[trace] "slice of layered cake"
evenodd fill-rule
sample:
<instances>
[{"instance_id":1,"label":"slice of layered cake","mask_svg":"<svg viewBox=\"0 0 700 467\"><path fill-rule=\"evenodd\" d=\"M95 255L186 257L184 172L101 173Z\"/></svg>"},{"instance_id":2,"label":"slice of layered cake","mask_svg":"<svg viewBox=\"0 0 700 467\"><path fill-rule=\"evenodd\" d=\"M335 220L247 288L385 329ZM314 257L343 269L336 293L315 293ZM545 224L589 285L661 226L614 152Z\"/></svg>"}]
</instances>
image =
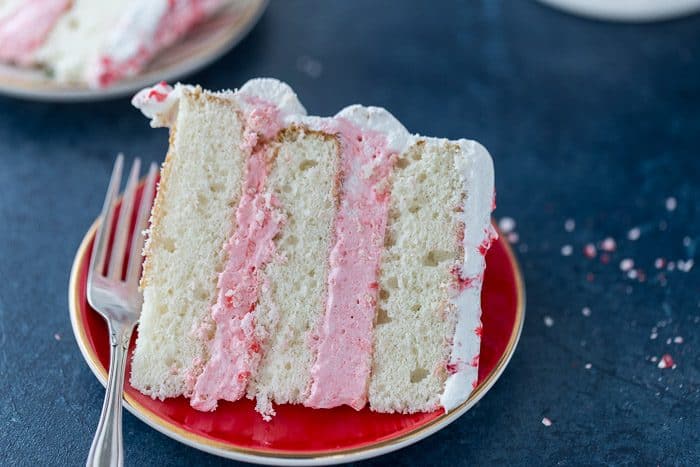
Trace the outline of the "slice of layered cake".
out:
<instances>
[{"instance_id":1,"label":"slice of layered cake","mask_svg":"<svg viewBox=\"0 0 700 467\"><path fill-rule=\"evenodd\" d=\"M490 222L494 189L492 161L487 151L475 141L455 141L411 135L391 114L381 108L350 106L331 118L309 117L289 86L272 79L255 79L237 91L211 92L193 86L160 84L140 92L133 101L151 120L152 126L170 127L170 145L153 211L142 281L144 301L130 384L154 398L186 396L197 410L214 410L219 402L255 397L257 410L267 418L275 414L273 404L295 403L314 408L350 407L402 413L453 409L467 399L477 380L480 339L480 295L485 265L484 256L495 234Z\"/></svg>"}]
</instances>

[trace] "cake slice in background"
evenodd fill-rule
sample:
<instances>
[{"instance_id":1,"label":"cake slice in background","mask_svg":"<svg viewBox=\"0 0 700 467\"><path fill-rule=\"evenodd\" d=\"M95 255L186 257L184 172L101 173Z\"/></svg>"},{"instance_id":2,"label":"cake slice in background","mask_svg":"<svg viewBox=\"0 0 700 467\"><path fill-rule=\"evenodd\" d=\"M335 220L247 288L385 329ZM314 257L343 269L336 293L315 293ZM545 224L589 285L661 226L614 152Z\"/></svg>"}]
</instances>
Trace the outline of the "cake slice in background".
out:
<instances>
[{"instance_id":1,"label":"cake slice in background","mask_svg":"<svg viewBox=\"0 0 700 467\"><path fill-rule=\"evenodd\" d=\"M330 118L308 117L290 87L274 79L252 80L236 92L211 93L192 86L160 84L140 92L132 101L158 126L170 127L170 146L155 204L143 278L144 305L131 376L132 385L146 394L160 398L184 395L199 410L214 410L220 400L234 401L244 396L257 399L256 409L268 420L274 413L274 403L300 403L316 409L345 405L385 412L449 411L467 399L477 380L480 333L480 295L486 252L495 234L490 223L493 192L493 169L490 156L480 144L468 140L451 141L412 135L385 109L352 105Z\"/></svg>"},{"instance_id":2,"label":"cake slice in background","mask_svg":"<svg viewBox=\"0 0 700 467\"><path fill-rule=\"evenodd\" d=\"M29 2L21 2L17 0L2 0L0 4L0 61L26 66L41 66L59 83L85 83L94 88L106 87L120 80L140 73L157 54L181 39L201 23L229 4L236 8L245 7L249 0L36 0Z\"/></svg>"}]
</instances>

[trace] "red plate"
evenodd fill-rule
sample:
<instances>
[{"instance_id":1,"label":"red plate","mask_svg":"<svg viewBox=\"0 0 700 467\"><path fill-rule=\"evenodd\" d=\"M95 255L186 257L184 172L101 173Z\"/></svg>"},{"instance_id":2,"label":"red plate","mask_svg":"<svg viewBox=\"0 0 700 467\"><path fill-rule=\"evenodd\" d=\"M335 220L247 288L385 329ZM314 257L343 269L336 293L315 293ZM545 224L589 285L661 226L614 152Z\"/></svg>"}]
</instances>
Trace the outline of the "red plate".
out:
<instances>
[{"instance_id":1,"label":"red plate","mask_svg":"<svg viewBox=\"0 0 700 467\"><path fill-rule=\"evenodd\" d=\"M375 413L366 408L358 412L348 407L322 410L316 410L297 405L283 405L276 407L277 414L271 422L265 422L255 410L253 401L221 402L215 412L206 413L193 410L184 397L159 401L143 395L125 382L126 408L146 423L170 437L201 450L233 459L267 464L290 465L328 464L353 461L386 453L415 442L446 426L468 410L489 390L503 371L516 347L524 319L524 288L517 262L507 242L502 237L493 244L486 257L487 265L482 295L483 315L483 328L478 385L467 401L446 415L441 411L409 415ZM76 254L70 279L69 296L72 327L82 354L99 381L104 385L106 380L110 348L106 323L86 302L86 284L88 265L96 229L97 221L86 234ZM127 376L131 372L127 364Z\"/></svg>"}]
</instances>

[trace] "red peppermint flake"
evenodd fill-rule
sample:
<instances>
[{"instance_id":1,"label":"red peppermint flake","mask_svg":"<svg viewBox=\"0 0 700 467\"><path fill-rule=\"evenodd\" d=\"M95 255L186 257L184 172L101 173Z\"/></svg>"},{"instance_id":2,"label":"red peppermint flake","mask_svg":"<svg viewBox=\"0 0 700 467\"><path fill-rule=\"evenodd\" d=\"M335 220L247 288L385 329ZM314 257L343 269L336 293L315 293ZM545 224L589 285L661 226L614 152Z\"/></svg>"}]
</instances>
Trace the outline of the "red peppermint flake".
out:
<instances>
[{"instance_id":1,"label":"red peppermint flake","mask_svg":"<svg viewBox=\"0 0 700 467\"><path fill-rule=\"evenodd\" d=\"M480 277L479 275L471 277L462 277L460 269L458 266L454 266L451 270L452 275L454 276L457 284L457 287L460 292L472 286Z\"/></svg>"},{"instance_id":2,"label":"red peppermint flake","mask_svg":"<svg viewBox=\"0 0 700 467\"><path fill-rule=\"evenodd\" d=\"M257 341L253 341L250 346L249 349L251 352L256 353L260 352L260 346L258 342Z\"/></svg>"},{"instance_id":3,"label":"red peppermint flake","mask_svg":"<svg viewBox=\"0 0 700 467\"><path fill-rule=\"evenodd\" d=\"M595 258L596 254L597 256L597 251L595 245L591 243L590 243L585 246L583 251L585 256L590 259Z\"/></svg>"},{"instance_id":4,"label":"red peppermint flake","mask_svg":"<svg viewBox=\"0 0 700 467\"><path fill-rule=\"evenodd\" d=\"M449 374L454 374L458 372L458 364L453 362L452 362L446 364L446 369Z\"/></svg>"},{"instance_id":5,"label":"red peppermint flake","mask_svg":"<svg viewBox=\"0 0 700 467\"><path fill-rule=\"evenodd\" d=\"M474 356L470 363L470 366L477 368L479 364L479 354L478 354Z\"/></svg>"},{"instance_id":6,"label":"red peppermint flake","mask_svg":"<svg viewBox=\"0 0 700 467\"><path fill-rule=\"evenodd\" d=\"M657 365L658 368L663 369L671 368L675 366L674 360L670 354L664 354L659 361Z\"/></svg>"},{"instance_id":7,"label":"red peppermint flake","mask_svg":"<svg viewBox=\"0 0 700 467\"><path fill-rule=\"evenodd\" d=\"M237 376L238 381L246 381L250 376L250 371L241 371Z\"/></svg>"},{"instance_id":8,"label":"red peppermint flake","mask_svg":"<svg viewBox=\"0 0 700 467\"><path fill-rule=\"evenodd\" d=\"M480 325L475 328L474 332L478 337L482 337L483 333L483 327L484 326Z\"/></svg>"}]
</instances>

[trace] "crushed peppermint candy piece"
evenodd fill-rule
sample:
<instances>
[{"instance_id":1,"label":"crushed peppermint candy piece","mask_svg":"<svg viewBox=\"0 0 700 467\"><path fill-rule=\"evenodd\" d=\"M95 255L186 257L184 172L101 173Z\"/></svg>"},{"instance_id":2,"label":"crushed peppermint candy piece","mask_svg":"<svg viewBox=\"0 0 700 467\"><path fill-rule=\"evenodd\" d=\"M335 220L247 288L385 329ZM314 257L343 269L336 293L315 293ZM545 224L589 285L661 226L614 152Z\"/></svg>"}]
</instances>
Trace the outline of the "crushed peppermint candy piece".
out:
<instances>
[{"instance_id":1,"label":"crushed peppermint candy piece","mask_svg":"<svg viewBox=\"0 0 700 467\"><path fill-rule=\"evenodd\" d=\"M516 232L511 232L507 234L507 240L512 244L518 243L519 239L519 234Z\"/></svg>"},{"instance_id":2,"label":"crushed peppermint candy piece","mask_svg":"<svg viewBox=\"0 0 700 467\"><path fill-rule=\"evenodd\" d=\"M584 369L590 370L592 368L592 364L590 363L586 363L584 367L586 368Z\"/></svg>"},{"instance_id":3,"label":"crushed peppermint candy piece","mask_svg":"<svg viewBox=\"0 0 700 467\"><path fill-rule=\"evenodd\" d=\"M666 198L665 203L666 210L670 212L674 211L677 207L677 201L675 197L670 197Z\"/></svg>"},{"instance_id":4,"label":"crushed peppermint candy piece","mask_svg":"<svg viewBox=\"0 0 700 467\"><path fill-rule=\"evenodd\" d=\"M633 260L629 258L625 258L620 262L620 266L621 271L626 272L632 270L634 266L634 262Z\"/></svg>"},{"instance_id":5,"label":"crushed peppermint candy piece","mask_svg":"<svg viewBox=\"0 0 700 467\"><path fill-rule=\"evenodd\" d=\"M549 316L545 316L544 319L544 323L546 327L552 327L554 324L554 319Z\"/></svg>"},{"instance_id":6,"label":"crushed peppermint candy piece","mask_svg":"<svg viewBox=\"0 0 700 467\"><path fill-rule=\"evenodd\" d=\"M658 333L656 331L652 331L650 335L650 340L654 340L658 337Z\"/></svg>"},{"instance_id":7,"label":"crushed peppermint candy piece","mask_svg":"<svg viewBox=\"0 0 700 467\"><path fill-rule=\"evenodd\" d=\"M583 251L585 256L588 258L594 258L597 254L597 250L594 244L590 243L586 244Z\"/></svg>"},{"instance_id":8,"label":"crushed peppermint candy piece","mask_svg":"<svg viewBox=\"0 0 700 467\"><path fill-rule=\"evenodd\" d=\"M506 234L511 232L515 229L516 225L516 223L514 219L510 217L504 217L500 219L498 224L500 229L502 233Z\"/></svg>"},{"instance_id":9,"label":"crushed peppermint candy piece","mask_svg":"<svg viewBox=\"0 0 700 467\"><path fill-rule=\"evenodd\" d=\"M544 416L541 422L544 426L549 427L552 425L552 421L548 418Z\"/></svg>"},{"instance_id":10,"label":"crushed peppermint candy piece","mask_svg":"<svg viewBox=\"0 0 700 467\"><path fill-rule=\"evenodd\" d=\"M608 252L614 252L616 249L616 245L617 247L615 240L611 237L606 237L601 243L601 249Z\"/></svg>"},{"instance_id":11,"label":"crushed peppermint candy piece","mask_svg":"<svg viewBox=\"0 0 700 467\"><path fill-rule=\"evenodd\" d=\"M592 312L591 313L591 309L588 307L583 307L581 311L582 315L585 317L590 317Z\"/></svg>"},{"instance_id":12,"label":"crushed peppermint candy piece","mask_svg":"<svg viewBox=\"0 0 700 467\"><path fill-rule=\"evenodd\" d=\"M659 360L657 366L660 369L675 368L675 365L676 366L672 357L670 354L664 354Z\"/></svg>"},{"instance_id":13,"label":"crushed peppermint candy piece","mask_svg":"<svg viewBox=\"0 0 700 467\"><path fill-rule=\"evenodd\" d=\"M567 219L564 224L564 229L568 232L573 232L575 229L576 224L574 219Z\"/></svg>"},{"instance_id":14,"label":"crushed peppermint candy piece","mask_svg":"<svg viewBox=\"0 0 700 467\"><path fill-rule=\"evenodd\" d=\"M682 336L676 336L675 338L674 336L673 342L676 344L681 344L685 341L684 340Z\"/></svg>"},{"instance_id":15,"label":"crushed peppermint candy piece","mask_svg":"<svg viewBox=\"0 0 700 467\"><path fill-rule=\"evenodd\" d=\"M634 227L628 231L627 238L631 241L635 241L639 239L641 235L641 231L638 227Z\"/></svg>"},{"instance_id":16,"label":"crushed peppermint candy piece","mask_svg":"<svg viewBox=\"0 0 700 467\"><path fill-rule=\"evenodd\" d=\"M564 256L571 256L573 252L573 248L572 246L567 244L568 245L563 245L561 248L561 254Z\"/></svg>"},{"instance_id":17,"label":"crushed peppermint candy piece","mask_svg":"<svg viewBox=\"0 0 700 467\"><path fill-rule=\"evenodd\" d=\"M62 338L62 336L58 333L54 333L54 335L53 336L56 341L60 341Z\"/></svg>"},{"instance_id":18,"label":"crushed peppermint candy piece","mask_svg":"<svg viewBox=\"0 0 700 467\"><path fill-rule=\"evenodd\" d=\"M691 245L692 241L692 240L689 236L685 236L683 239L683 244L685 247L689 247Z\"/></svg>"},{"instance_id":19,"label":"crushed peppermint candy piece","mask_svg":"<svg viewBox=\"0 0 700 467\"><path fill-rule=\"evenodd\" d=\"M662 258L657 258L654 263L654 265L656 269L660 269L664 268L665 264L665 260Z\"/></svg>"}]
</instances>

